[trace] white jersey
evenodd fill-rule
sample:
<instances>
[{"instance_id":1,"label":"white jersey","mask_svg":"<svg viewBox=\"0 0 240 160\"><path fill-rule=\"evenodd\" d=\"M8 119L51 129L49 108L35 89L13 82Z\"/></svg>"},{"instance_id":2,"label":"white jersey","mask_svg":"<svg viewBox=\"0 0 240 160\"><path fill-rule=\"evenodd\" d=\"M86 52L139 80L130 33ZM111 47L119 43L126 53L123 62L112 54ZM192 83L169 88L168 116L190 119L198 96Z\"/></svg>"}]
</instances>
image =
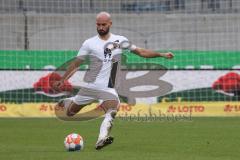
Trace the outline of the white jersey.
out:
<instances>
[{"instance_id":1,"label":"white jersey","mask_svg":"<svg viewBox=\"0 0 240 160\"><path fill-rule=\"evenodd\" d=\"M117 70L120 64L119 63L121 59L122 49L118 48L112 49L111 48L112 45L108 45L106 44L114 43L119 44L123 41L129 41L126 37L118 35L110 34L110 36L108 40L104 40L100 39L98 35L88 39L82 44L82 46L79 51L77 57L85 59L87 55L88 57L89 55L89 62L90 60L89 69L86 73L84 79L85 82L87 82L87 86L84 87L95 88L113 88L114 86L116 75ZM110 46L110 49L109 47L105 46Z\"/></svg>"}]
</instances>

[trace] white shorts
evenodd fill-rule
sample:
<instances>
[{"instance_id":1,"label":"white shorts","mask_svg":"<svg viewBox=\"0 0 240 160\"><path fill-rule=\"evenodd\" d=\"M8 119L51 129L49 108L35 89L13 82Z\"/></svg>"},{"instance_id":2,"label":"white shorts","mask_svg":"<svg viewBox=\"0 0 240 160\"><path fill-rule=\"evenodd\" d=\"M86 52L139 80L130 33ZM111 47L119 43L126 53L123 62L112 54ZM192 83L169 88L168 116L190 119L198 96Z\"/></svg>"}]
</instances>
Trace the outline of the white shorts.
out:
<instances>
[{"instance_id":1,"label":"white shorts","mask_svg":"<svg viewBox=\"0 0 240 160\"><path fill-rule=\"evenodd\" d=\"M96 89L90 88L81 88L77 95L73 97L67 98L73 101L74 103L78 105L82 105L89 104L95 101L99 100L103 102L109 100L115 100L119 102L120 102L119 99L118 95L115 89L113 88Z\"/></svg>"}]
</instances>

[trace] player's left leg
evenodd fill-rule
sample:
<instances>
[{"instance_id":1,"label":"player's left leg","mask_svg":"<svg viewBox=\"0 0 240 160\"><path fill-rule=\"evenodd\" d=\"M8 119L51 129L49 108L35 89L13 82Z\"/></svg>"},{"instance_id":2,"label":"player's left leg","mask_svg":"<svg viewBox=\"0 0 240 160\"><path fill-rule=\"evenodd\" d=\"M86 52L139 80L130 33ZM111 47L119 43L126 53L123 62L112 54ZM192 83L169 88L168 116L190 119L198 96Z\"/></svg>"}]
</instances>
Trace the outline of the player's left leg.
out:
<instances>
[{"instance_id":1,"label":"player's left leg","mask_svg":"<svg viewBox=\"0 0 240 160\"><path fill-rule=\"evenodd\" d=\"M110 100L104 101L101 105L102 107L106 112L104 119L100 127L100 130L97 142L95 148L98 150L106 146L107 145L111 144L113 141L113 137L112 137L109 135L111 131L113 124L113 120L114 120L117 113L118 108L119 104L119 100L118 99L116 100Z\"/></svg>"}]
</instances>

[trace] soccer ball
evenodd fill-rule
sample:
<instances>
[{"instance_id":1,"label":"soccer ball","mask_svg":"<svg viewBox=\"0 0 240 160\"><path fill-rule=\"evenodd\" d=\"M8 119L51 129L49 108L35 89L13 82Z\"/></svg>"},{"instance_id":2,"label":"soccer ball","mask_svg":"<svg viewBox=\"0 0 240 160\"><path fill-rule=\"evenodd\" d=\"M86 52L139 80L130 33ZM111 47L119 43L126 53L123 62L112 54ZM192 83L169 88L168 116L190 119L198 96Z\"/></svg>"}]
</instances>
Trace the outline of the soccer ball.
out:
<instances>
[{"instance_id":1,"label":"soccer ball","mask_svg":"<svg viewBox=\"0 0 240 160\"><path fill-rule=\"evenodd\" d=\"M64 145L66 150L69 151L80 151L82 150L84 146L83 139L79 134L75 133L70 133L72 134L67 135L64 141Z\"/></svg>"}]
</instances>

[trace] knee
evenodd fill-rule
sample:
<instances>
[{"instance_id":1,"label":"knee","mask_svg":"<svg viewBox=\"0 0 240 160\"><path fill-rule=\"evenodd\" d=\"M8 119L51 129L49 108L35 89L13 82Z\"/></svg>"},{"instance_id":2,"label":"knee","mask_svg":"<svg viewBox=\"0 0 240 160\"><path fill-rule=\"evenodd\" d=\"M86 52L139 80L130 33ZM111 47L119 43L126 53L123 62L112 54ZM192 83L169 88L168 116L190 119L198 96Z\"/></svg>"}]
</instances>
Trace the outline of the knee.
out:
<instances>
[{"instance_id":1,"label":"knee","mask_svg":"<svg viewBox=\"0 0 240 160\"><path fill-rule=\"evenodd\" d=\"M106 112L109 110L116 110L117 111L120 104L119 100L106 100L108 101L104 101L101 105L102 107L105 111Z\"/></svg>"},{"instance_id":2,"label":"knee","mask_svg":"<svg viewBox=\"0 0 240 160\"><path fill-rule=\"evenodd\" d=\"M117 114L117 110L115 110L111 112L112 119L113 118L115 118Z\"/></svg>"},{"instance_id":3,"label":"knee","mask_svg":"<svg viewBox=\"0 0 240 160\"><path fill-rule=\"evenodd\" d=\"M71 112L69 109L66 111L66 116L71 117L75 115L76 113Z\"/></svg>"},{"instance_id":4,"label":"knee","mask_svg":"<svg viewBox=\"0 0 240 160\"><path fill-rule=\"evenodd\" d=\"M114 110L116 110L116 113L119 107L120 103L120 101L119 100L114 100L113 104L111 109Z\"/></svg>"},{"instance_id":5,"label":"knee","mask_svg":"<svg viewBox=\"0 0 240 160\"><path fill-rule=\"evenodd\" d=\"M70 105L66 107L66 115L69 117L71 117L77 114L85 105L81 105L75 104L73 101L71 104L68 104Z\"/></svg>"}]
</instances>

